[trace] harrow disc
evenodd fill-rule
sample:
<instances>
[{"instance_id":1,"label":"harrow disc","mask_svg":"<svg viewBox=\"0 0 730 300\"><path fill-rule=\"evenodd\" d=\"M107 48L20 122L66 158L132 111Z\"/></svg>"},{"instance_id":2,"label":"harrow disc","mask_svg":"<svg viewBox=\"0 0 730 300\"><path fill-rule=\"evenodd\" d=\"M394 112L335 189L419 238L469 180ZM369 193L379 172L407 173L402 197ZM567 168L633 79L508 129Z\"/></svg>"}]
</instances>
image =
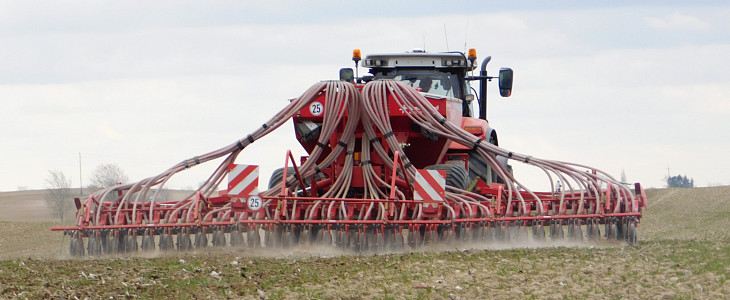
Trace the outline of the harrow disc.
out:
<instances>
[{"instance_id":1,"label":"harrow disc","mask_svg":"<svg viewBox=\"0 0 730 300\"><path fill-rule=\"evenodd\" d=\"M155 244L154 237L150 235L145 235L142 237L141 248L142 250L146 252L154 251L155 249Z\"/></svg>"},{"instance_id":2,"label":"harrow disc","mask_svg":"<svg viewBox=\"0 0 730 300\"><path fill-rule=\"evenodd\" d=\"M100 239L101 238L93 237L93 236L88 238L88 255L93 256L98 256L102 255L102 245Z\"/></svg>"},{"instance_id":3,"label":"harrow disc","mask_svg":"<svg viewBox=\"0 0 730 300\"><path fill-rule=\"evenodd\" d=\"M104 250L105 254L114 254L118 253L120 249L120 245L119 243L120 237L116 235L108 235L106 238L106 246Z\"/></svg>"},{"instance_id":4,"label":"harrow disc","mask_svg":"<svg viewBox=\"0 0 730 300\"><path fill-rule=\"evenodd\" d=\"M198 249L204 248L208 246L208 241L207 234L202 230L195 234L195 248Z\"/></svg>"},{"instance_id":5,"label":"harrow disc","mask_svg":"<svg viewBox=\"0 0 730 300\"><path fill-rule=\"evenodd\" d=\"M72 237L71 239L69 247L69 251L72 256L76 256L79 257L84 256L84 245L83 240L80 236Z\"/></svg>"},{"instance_id":6,"label":"harrow disc","mask_svg":"<svg viewBox=\"0 0 730 300\"><path fill-rule=\"evenodd\" d=\"M182 231L180 231L177 236L177 250L184 251L191 250L192 248L192 241L189 234Z\"/></svg>"},{"instance_id":7,"label":"harrow disc","mask_svg":"<svg viewBox=\"0 0 730 300\"><path fill-rule=\"evenodd\" d=\"M212 245L216 247L224 247L227 245L226 236L223 230L222 229L218 229L214 231L212 238Z\"/></svg>"},{"instance_id":8,"label":"harrow disc","mask_svg":"<svg viewBox=\"0 0 730 300\"><path fill-rule=\"evenodd\" d=\"M171 234L167 233L164 233L160 235L159 242L159 249L162 251L168 251L173 249L174 247L173 239Z\"/></svg>"},{"instance_id":9,"label":"harrow disc","mask_svg":"<svg viewBox=\"0 0 730 300\"><path fill-rule=\"evenodd\" d=\"M136 252L138 249L138 245L136 236L132 235L128 235L125 237L124 248L124 252Z\"/></svg>"},{"instance_id":10,"label":"harrow disc","mask_svg":"<svg viewBox=\"0 0 730 300\"><path fill-rule=\"evenodd\" d=\"M619 239L620 235L618 233L618 225L617 227L616 223L610 223L612 224L608 225L609 228L607 234L607 238L617 240L615 239Z\"/></svg>"},{"instance_id":11,"label":"harrow disc","mask_svg":"<svg viewBox=\"0 0 730 300\"><path fill-rule=\"evenodd\" d=\"M637 243L637 239L636 222L631 220L628 224L627 237L627 242L632 245L638 244Z\"/></svg>"},{"instance_id":12,"label":"harrow disc","mask_svg":"<svg viewBox=\"0 0 730 300\"><path fill-rule=\"evenodd\" d=\"M555 220L551 222L550 229L550 236L552 240L557 241L562 241L564 238L564 232L562 223L558 220Z\"/></svg>"},{"instance_id":13,"label":"harrow disc","mask_svg":"<svg viewBox=\"0 0 730 300\"><path fill-rule=\"evenodd\" d=\"M230 234L230 244L232 247L236 247L243 246L244 244L244 239L243 234L239 228L235 228L237 229L230 231L229 236Z\"/></svg>"},{"instance_id":14,"label":"harrow disc","mask_svg":"<svg viewBox=\"0 0 730 300\"><path fill-rule=\"evenodd\" d=\"M532 234L534 240L539 241L544 241L545 239L545 231L541 223L537 221L535 221L532 226L533 231Z\"/></svg>"}]
</instances>

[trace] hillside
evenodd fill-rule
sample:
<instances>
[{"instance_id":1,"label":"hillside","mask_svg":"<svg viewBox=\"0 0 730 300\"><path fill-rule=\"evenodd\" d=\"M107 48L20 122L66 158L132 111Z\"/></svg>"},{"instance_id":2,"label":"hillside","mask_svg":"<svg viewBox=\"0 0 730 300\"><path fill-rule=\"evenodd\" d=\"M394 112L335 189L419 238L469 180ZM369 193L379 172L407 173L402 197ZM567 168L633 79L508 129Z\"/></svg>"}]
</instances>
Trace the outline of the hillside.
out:
<instances>
[{"instance_id":1,"label":"hillside","mask_svg":"<svg viewBox=\"0 0 730 300\"><path fill-rule=\"evenodd\" d=\"M649 200L649 206L644 215L639 231L642 240L676 239L681 240L730 240L730 190L730 186L718 186L720 187L656 189L647 190L647 196Z\"/></svg>"}]
</instances>

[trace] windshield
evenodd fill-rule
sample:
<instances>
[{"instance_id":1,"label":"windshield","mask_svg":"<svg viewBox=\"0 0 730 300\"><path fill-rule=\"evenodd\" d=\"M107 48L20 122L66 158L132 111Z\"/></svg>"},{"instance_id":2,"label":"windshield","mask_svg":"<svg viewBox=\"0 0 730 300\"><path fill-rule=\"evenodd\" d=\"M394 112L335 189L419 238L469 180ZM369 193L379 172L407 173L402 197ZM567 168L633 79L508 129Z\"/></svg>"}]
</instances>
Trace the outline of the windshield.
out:
<instances>
[{"instance_id":1,"label":"windshield","mask_svg":"<svg viewBox=\"0 0 730 300\"><path fill-rule=\"evenodd\" d=\"M392 79L400 81L414 88L418 89L422 92L457 98L462 99L458 75L450 72L443 72L432 69L413 69L407 70L401 69L397 69L386 73L379 72L373 75L375 79Z\"/></svg>"}]
</instances>

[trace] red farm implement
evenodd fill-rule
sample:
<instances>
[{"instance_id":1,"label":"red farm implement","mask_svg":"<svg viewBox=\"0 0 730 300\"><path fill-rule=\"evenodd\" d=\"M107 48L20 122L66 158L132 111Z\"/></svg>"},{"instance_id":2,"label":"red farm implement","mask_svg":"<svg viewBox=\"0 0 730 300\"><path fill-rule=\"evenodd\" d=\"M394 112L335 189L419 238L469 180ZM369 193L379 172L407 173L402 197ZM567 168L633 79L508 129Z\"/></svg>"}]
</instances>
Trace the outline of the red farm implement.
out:
<instances>
[{"instance_id":1,"label":"red farm implement","mask_svg":"<svg viewBox=\"0 0 730 300\"><path fill-rule=\"evenodd\" d=\"M480 75L468 75L475 69L476 52L471 50L468 54L423 52L371 55L362 60L371 74L357 78L352 69L341 69L340 80L318 82L254 132L221 149L185 160L160 174L131 184L122 184L96 192L83 201L77 200L77 225L69 227L53 227L72 236L70 250L72 255L96 255L143 250L184 250L209 246L294 247L300 245L321 244L357 251L383 251L414 248L435 243L487 243L532 240L547 242L606 238L636 243L636 228L647 198L638 182L631 189L604 172L587 166L532 157L499 147L496 132L486 120L486 85L489 80L498 78L501 96L510 96L513 70L502 68L498 77L489 77L485 69L490 57L483 60ZM294 125L297 139L309 155L297 161L290 152L286 152L284 167L273 173L266 191L258 191L258 166L236 165L234 160L247 146L291 120ZM159 203L157 193L173 175L186 169L219 158L224 161L197 191L184 199ZM522 163L543 170L551 187L547 192L535 192L517 180L512 172L510 162ZM468 86L468 81L481 81L481 91L478 99ZM480 111L478 118L473 112L473 100L478 100ZM357 65L361 60L357 49L353 58Z\"/></svg>"}]
</instances>

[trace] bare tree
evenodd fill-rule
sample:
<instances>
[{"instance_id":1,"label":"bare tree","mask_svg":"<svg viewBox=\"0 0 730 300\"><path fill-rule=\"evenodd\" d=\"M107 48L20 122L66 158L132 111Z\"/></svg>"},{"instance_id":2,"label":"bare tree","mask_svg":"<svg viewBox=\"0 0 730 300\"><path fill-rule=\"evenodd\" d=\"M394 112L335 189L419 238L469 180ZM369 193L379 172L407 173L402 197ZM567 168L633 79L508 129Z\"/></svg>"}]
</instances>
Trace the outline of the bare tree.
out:
<instances>
[{"instance_id":1,"label":"bare tree","mask_svg":"<svg viewBox=\"0 0 730 300\"><path fill-rule=\"evenodd\" d=\"M94 188L105 188L113 186L119 183L124 183L128 181L128 177L124 173L122 169L116 164L100 164L94 171L92 175L91 180L90 186Z\"/></svg>"},{"instance_id":2,"label":"bare tree","mask_svg":"<svg viewBox=\"0 0 730 300\"><path fill-rule=\"evenodd\" d=\"M64 221L64 212L68 205L69 201L67 201L71 196L71 182L70 178L67 178L64 173L58 170L48 170L49 173L46 179L47 191L45 199L52 208L54 213L59 217L62 224Z\"/></svg>"}]
</instances>

